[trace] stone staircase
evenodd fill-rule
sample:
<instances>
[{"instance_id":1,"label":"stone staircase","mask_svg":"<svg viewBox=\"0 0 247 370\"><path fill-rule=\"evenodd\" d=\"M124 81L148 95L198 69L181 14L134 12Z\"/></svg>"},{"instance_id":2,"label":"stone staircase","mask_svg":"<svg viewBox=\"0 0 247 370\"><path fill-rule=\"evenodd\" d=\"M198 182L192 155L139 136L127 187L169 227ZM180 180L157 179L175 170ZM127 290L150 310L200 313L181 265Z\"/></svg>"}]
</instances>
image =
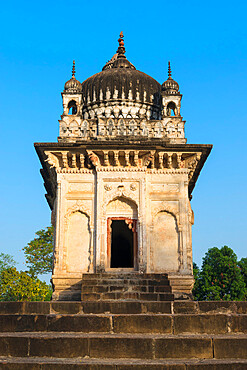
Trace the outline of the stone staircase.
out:
<instances>
[{"instance_id":1,"label":"stone staircase","mask_svg":"<svg viewBox=\"0 0 247 370\"><path fill-rule=\"evenodd\" d=\"M172 293L167 274L142 274L133 272L131 273L109 273L87 274L82 275L82 288L81 301L92 300L114 300L119 299L123 300L164 301L170 301L174 300L174 296Z\"/></svg>"},{"instance_id":2,"label":"stone staircase","mask_svg":"<svg viewBox=\"0 0 247 370\"><path fill-rule=\"evenodd\" d=\"M247 302L209 302L175 301L124 300L110 299L75 302L0 302L0 369L74 369L81 368L94 370L99 369L112 369L116 370L137 369L201 370L206 369L234 370L247 369Z\"/></svg>"}]
</instances>

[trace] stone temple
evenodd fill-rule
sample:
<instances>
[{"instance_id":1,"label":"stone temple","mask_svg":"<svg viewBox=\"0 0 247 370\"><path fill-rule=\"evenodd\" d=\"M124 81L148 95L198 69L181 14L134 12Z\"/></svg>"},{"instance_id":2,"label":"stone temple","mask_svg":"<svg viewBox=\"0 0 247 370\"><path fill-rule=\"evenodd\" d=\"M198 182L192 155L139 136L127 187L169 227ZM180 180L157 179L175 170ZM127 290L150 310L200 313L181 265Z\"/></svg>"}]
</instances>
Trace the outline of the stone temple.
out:
<instances>
[{"instance_id":1,"label":"stone temple","mask_svg":"<svg viewBox=\"0 0 247 370\"><path fill-rule=\"evenodd\" d=\"M166 277L169 281L170 291L176 298L190 297L194 282L192 264L192 238L191 231L194 218L190 203L192 192L200 172L211 150L211 145L187 144L184 129L185 122L180 114L182 96L178 84L171 76L170 62L168 69L168 79L161 84L151 77L140 71L126 58L122 32L117 52L102 70L81 83L75 77L75 66L73 62L72 78L66 82L62 93L63 105L58 141L53 143L36 143L35 147L43 167L41 171L47 193L46 198L52 211L52 221L55 230L54 241L54 258L52 280L54 291L53 300L80 300L84 277L112 278L117 277L124 282L132 277L140 280L148 277L153 281ZM109 293L105 298L120 298ZM131 292L131 279L126 294ZM90 294L82 296L90 299ZM131 294L124 296L131 298Z\"/></svg>"}]
</instances>

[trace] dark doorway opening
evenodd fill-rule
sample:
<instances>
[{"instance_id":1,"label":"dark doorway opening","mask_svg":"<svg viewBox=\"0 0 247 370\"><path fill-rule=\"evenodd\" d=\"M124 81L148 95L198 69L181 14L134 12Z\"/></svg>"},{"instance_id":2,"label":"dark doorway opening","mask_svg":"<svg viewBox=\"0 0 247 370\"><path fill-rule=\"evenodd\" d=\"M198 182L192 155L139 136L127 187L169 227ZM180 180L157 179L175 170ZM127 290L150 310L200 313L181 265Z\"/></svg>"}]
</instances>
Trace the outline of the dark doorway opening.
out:
<instances>
[{"instance_id":1,"label":"dark doorway opening","mask_svg":"<svg viewBox=\"0 0 247 370\"><path fill-rule=\"evenodd\" d=\"M112 220L111 225L111 261L110 268L133 268L134 266L134 231L133 233L131 225L124 220Z\"/></svg>"}]
</instances>

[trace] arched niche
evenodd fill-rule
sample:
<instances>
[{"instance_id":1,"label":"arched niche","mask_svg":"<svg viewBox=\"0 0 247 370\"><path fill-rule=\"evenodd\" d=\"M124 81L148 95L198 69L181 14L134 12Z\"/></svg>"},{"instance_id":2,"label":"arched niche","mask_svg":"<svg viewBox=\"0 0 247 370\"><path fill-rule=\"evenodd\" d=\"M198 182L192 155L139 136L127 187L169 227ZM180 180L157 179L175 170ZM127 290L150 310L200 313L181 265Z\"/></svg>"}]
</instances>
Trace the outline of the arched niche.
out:
<instances>
[{"instance_id":1,"label":"arched niche","mask_svg":"<svg viewBox=\"0 0 247 370\"><path fill-rule=\"evenodd\" d=\"M70 214L68 221L67 234L66 240L67 242L67 254L66 263L68 272L88 272L90 263L90 242L91 236L89 222L89 217L84 213L78 210Z\"/></svg>"},{"instance_id":2,"label":"arched niche","mask_svg":"<svg viewBox=\"0 0 247 370\"><path fill-rule=\"evenodd\" d=\"M71 100L68 104L68 114L71 115L76 115L77 113L77 104L75 100Z\"/></svg>"},{"instance_id":3,"label":"arched niche","mask_svg":"<svg viewBox=\"0 0 247 370\"><path fill-rule=\"evenodd\" d=\"M177 114L177 109L176 104L172 101L170 101L167 105L167 115L170 116L176 116Z\"/></svg>"},{"instance_id":4,"label":"arched niche","mask_svg":"<svg viewBox=\"0 0 247 370\"><path fill-rule=\"evenodd\" d=\"M179 263L179 255L178 251L179 247L179 238L178 227L177 222L175 217L171 212L161 211L156 214L154 218L153 229L151 244L152 251L151 258L152 259L151 263L153 267L154 272L174 272L178 271Z\"/></svg>"},{"instance_id":5,"label":"arched niche","mask_svg":"<svg viewBox=\"0 0 247 370\"><path fill-rule=\"evenodd\" d=\"M137 206L135 202L128 198L122 196L114 199L110 201L106 207L106 212L107 216L124 217L135 218L139 217L138 216Z\"/></svg>"}]
</instances>

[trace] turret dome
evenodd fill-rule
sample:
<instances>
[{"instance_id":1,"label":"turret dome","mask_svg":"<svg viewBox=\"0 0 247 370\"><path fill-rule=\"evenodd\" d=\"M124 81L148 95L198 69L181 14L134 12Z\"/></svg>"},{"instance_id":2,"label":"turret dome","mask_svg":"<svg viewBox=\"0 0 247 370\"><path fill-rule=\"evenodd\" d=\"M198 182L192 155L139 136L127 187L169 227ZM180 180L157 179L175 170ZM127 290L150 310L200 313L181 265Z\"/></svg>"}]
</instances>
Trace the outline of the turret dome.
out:
<instances>
[{"instance_id":1,"label":"turret dome","mask_svg":"<svg viewBox=\"0 0 247 370\"><path fill-rule=\"evenodd\" d=\"M73 61L72 74L72 78L65 83L64 89L64 93L81 93L82 89L82 85L81 84L75 77L75 61Z\"/></svg>"},{"instance_id":2,"label":"turret dome","mask_svg":"<svg viewBox=\"0 0 247 370\"><path fill-rule=\"evenodd\" d=\"M179 91L179 85L176 81L172 79L171 74L170 60L168 63L168 78L162 85L162 92L163 90L165 94L170 95L176 94L180 94Z\"/></svg>"}]
</instances>

